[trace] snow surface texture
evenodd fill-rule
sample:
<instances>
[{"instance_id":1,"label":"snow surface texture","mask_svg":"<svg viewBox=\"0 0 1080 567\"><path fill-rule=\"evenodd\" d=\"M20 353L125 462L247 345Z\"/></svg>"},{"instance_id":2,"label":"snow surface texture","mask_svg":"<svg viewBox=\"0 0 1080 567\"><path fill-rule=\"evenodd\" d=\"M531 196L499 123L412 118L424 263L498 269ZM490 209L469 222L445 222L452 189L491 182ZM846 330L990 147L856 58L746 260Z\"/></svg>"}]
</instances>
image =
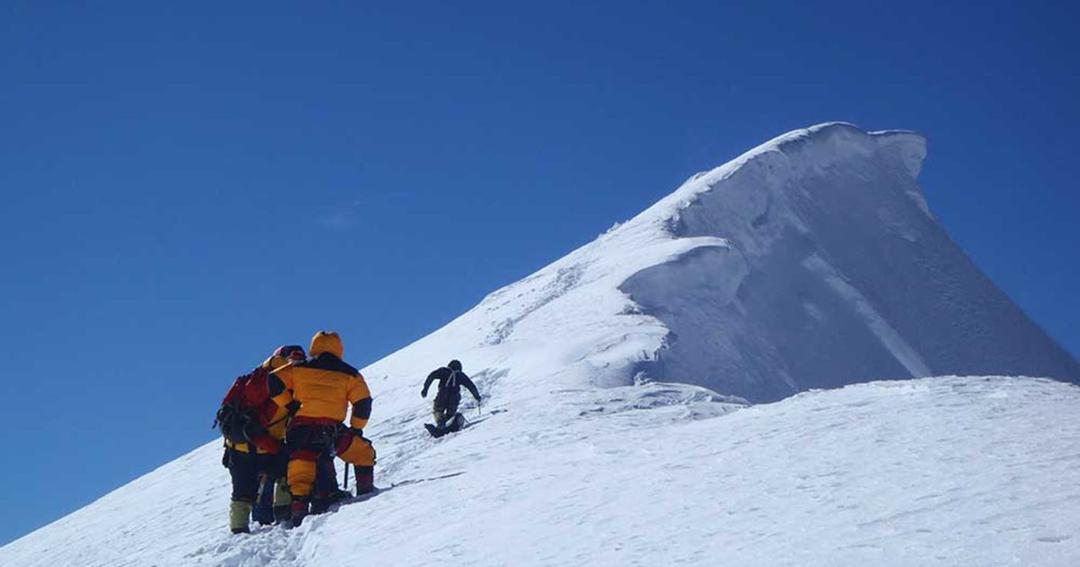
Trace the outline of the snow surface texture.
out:
<instances>
[{"instance_id":1,"label":"snow surface texture","mask_svg":"<svg viewBox=\"0 0 1080 567\"><path fill-rule=\"evenodd\" d=\"M688 407L637 408L623 390L598 400L581 392L556 392L539 403L494 414L465 431L433 442L414 419L385 425L374 431L383 464L379 484L401 483L369 500L344 506L334 514L313 517L296 531L263 527L250 537L229 536L224 515L229 489L214 442L140 479L60 521L0 549L0 563L7 566L298 565L976 565L1080 565L1080 422L1072 418L1080 402L1079 387L1054 381L1016 378L942 378L880 382L801 394L778 403L754 406L718 417L694 420Z\"/></svg>"},{"instance_id":2,"label":"snow surface texture","mask_svg":"<svg viewBox=\"0 0 1080 567\"><path fill-rule=\"evenodd\" d=\"M250 537L230 537L226 528L228 481L216 441L1 549L0 565L337 565L368 561L394 565L619 564L1079 564L1080 430L1073 419L1080 394L1075 386L1030 379L950 379L875 384L797 396L779 403L734 410L811 388L942 373L1024 374L1078 380L1079 367L969 262L931 218L914 179L925 153L923 139L909 132L865 133L849 125L827 124L787 134L687 183L651 208L542 270L491 295L443 328L363 370L376 399L369 434L379 451L375 484L394 488L292 530L264 529ZM432 441L420 424L430 420L429 400L418 398L424 376L453 357L462 360L489 404L483 420L464 432Z\"/></svg>"}]
</instances>

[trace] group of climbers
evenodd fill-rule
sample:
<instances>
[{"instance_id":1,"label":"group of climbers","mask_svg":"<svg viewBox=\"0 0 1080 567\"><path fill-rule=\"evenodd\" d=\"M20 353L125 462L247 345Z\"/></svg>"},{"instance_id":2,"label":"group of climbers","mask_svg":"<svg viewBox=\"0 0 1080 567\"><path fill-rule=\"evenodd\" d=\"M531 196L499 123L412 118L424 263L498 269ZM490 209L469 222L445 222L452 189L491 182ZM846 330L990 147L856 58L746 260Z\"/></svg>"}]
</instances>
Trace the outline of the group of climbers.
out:
<instances>
[{"instance_id":1,"label":"group of climbers","mask_svg":"<svg viewBox=\"0 0 1080 567\"><path fill-rule=\"evenodd\" d=\"M362 435L373 407L370 393L362 373L342 360L343 346L337 333L320 331L312 338L308 354L298 345L282 346L253 371L238 378L225 396L215 422L225 438L224 465L229 469L233 487L230 508L230 528L233 533L248 533L250 519L263 524L286 521L294 527L300 525L308 514L324 511L333 503L349 495L338 488L333 458L338 457L356 468L356 495L373 491L373 471L376 455L372 443ZM349 408L351 413L348 427L343 423Z\"/></svg>"},{"instance_id":2,"label":"group of climbers","mask_svg":"<svg viewBox=\"0 0 1080 567\"><path fill-rule=\"evenodd\" d=\"M232 533L248 533L251 518L260 524L285 523L296 528L308 514L323 512L351 494L338 488L334 458L340 458L356 470L356 496L372 492L376 451L363 432L372 412L372 397L362 373L344 361L342 339L334 332L319 331L312 339L307 354L300 345L279 346L269 358L247 374L238 377L228 391L214 421L225 439L223 463L229 470L232 482L229 522ZM424 424L435 438L463 427L464 419L457 410L463 385L479 403L481 395L456 359L429 374L420 394L425 398L432 382L439 381L433 408L436 425Z\"/></svg>"}]
</instances>

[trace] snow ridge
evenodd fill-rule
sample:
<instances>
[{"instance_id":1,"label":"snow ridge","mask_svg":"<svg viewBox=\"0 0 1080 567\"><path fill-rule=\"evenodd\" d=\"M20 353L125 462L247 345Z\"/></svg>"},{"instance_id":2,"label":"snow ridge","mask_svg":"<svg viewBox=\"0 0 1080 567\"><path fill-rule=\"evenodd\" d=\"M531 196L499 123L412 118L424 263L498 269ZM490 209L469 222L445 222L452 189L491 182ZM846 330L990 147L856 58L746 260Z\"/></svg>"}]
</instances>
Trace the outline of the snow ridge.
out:
<instances>
[{"instance_id":1,"label":"snow ridge","mask_svg":"<svg viewBox=\"0 0 1080 567\"><path fill-rule=\"evenodd\" d=\"M829 123L783 135L712 171L697 176L627 224L662 223L673 239L718 237L730 244L727 255L688 255L675 262L661 262L631 276L620 287L648 314L654 315L670 332L657 359L640 365L638 370L657 379L694 383L754 401L772 401L809 388L834 387L858 381L950 374L1039 375L1080 382L1080 365L1039 328L977 269L931 216L915 178L927 153L923 137L907 131L864 132L849 124ZM699 279L712 281L712 287L689 284Z\"/></svg>"},{"instance_id":2,"label":"snow ridge","mask_svg":"<svg viewBox=\"0 0 1080 567\"><path fill-rule=\"evenodd\" d=\"M380 372L399 376L411 360L426 358L431 346L452 342L461 356L499 367L510 358L549 368L552 379L610 387L648 380L694 384L755 402L776 400L810 388L835 387L859 381L950 374L1039 375L1080 382L1080 365L1039 328L976 268L931 216L916 180L926 154L925 138L909 131L865 132L850 124L833 122L791 132L759 146L713 170L696 175L645 211L549 266L488 296L481 304L426 339L375 364Z\"/></svg>"}]
</instances>

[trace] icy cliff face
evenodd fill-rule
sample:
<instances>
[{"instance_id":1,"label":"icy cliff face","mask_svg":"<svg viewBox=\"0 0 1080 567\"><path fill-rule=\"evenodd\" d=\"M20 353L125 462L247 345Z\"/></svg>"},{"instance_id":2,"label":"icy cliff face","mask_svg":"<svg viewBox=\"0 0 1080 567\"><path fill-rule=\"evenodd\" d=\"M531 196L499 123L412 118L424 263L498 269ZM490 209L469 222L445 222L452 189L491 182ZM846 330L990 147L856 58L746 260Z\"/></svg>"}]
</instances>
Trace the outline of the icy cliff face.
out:
<instances>
[{"instance_id":1,"label":"icy cliff face","mask_svg":"<svg viewBox=\"0 0 1080 567\"><path fill-rule=\"evenodd\" d=\"M916 180L926 153L924 138L909 132L864 132L848 124L832 123L784 135L719 168L699 175L642 215L647 220L663 219L672 238L723 238L728 247L696 248L630 276L620 287L648 314L658 318L670 332L656 359L638 365L651 378L697 384L754 401L775 400L809 388L828 388L865 380L952 374L1040 375L1073 381L1080 379L1080 367L978 270L931 216Z\"/></svg>"}]
</instances>

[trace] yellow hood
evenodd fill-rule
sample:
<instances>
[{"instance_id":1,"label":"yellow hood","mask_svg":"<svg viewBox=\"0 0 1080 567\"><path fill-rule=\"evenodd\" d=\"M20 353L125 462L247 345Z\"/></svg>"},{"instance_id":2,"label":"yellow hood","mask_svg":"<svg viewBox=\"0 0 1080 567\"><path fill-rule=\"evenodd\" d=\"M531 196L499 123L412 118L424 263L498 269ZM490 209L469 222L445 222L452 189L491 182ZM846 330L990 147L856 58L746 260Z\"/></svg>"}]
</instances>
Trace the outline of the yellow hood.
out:
<instances>
[{"instance_id":1,"label":"yellow hood","mask_svg":"<svg viewBox=\"0 0 1080 567\"><path fill-rule=\"evenodd\" d=\"M343 346L339 336L336 332L318 331L311 340L309 351L309 355L313 358L323 353L329 353L334 355L340 359L343 357Z\"/></svg>"}]
</instances>

